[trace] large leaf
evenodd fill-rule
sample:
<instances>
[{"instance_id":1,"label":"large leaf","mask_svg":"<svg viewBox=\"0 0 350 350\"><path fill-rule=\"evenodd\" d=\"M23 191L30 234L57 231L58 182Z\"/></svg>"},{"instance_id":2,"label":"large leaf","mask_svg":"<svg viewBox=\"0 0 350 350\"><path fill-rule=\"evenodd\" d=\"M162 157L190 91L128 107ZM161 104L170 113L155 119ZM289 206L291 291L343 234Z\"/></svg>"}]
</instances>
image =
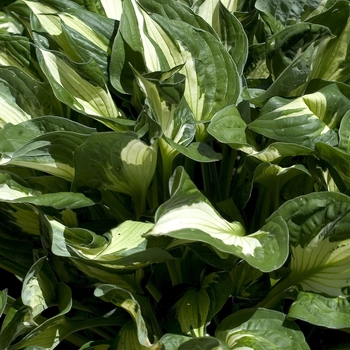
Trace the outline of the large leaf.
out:
<instances>
[{"instance_id":1,"label":"large leaf","mask_svg":"<svg viewBox=\"0 0 350 350\"><path fill-rule=\"evenodd\" d=\"M292 286L298 286L299 290L321 293L333 297L348 295L350 283L350 272L349 265L350 257L348 253L350 244L349 227L350 200L348 196L333 192L313 193L290 200L280 207L270 218L281 216L289 226L291 249L290 274L272 289L266 300L277 300L279 295Z\"/></svg>"},{"instance_id":2,"label":"large leaf","mask_svg":"<svg viewBox=\"0 0 350 350\"><path fill-rule=\"evenodd\" d=\"M17 105L15 100L12 95L10 90L4 83L0 81L0 107L2 111L6 111L6 113L1 113L0 118L0 128L3 128L6 123L10 123L17 124L31 119L31 116L22 109Z\"/></svg>"},{"instance_id":3,"label":"large leaf","mask_svg":"<svg viewBox=\"0 0 350 350\"><path fill-rule=\"evenodd\" d=\"M313 148L317 142L323 142L333 146L337 144L338 140L337 135L332 129L337 128L343 115L347 112L350 106L350 100L345 97L339 90L335 83L315 93L303 96L292 101L277 97L271 98L261 111L259 118L248 125L251 129L265 136L278 141L296 143L308 147Z\"/></svg>"},{"instance_id":4,"label":"large leaf","mask_svg":"<svg viewBox=\"0 0 350 350\"><path fill-rule=\"evenodd\" d=\"M222 218L209 202L198 190L189 178L182 168L177 168L173 176L170 181L170 190L171 198L159 207L156 213L154 227L146 234L155 236L166 235L175 238L191 241L199 241L204 242L212 246L219 251L236 255L262 271L269 271L281 265L285 261L288 249L287 247L288 241L286 227L283 220L277 219L253 234L247 236L242 225L237 222L231 223Z\"/></svg>"},{"instance_id":5,"label":"large leaf","mask_svg":"<svg viewBox=\"0 0 350 350\"><path fill-rule=\"evenodd\" d=\"M55 116L63 115L61 103L55 99L50 87L47 83L39 82L23 72L23 71L17 68L7 67L9 68L0 68L1 76L1 83L9 89L13 98L17 105L19 107L32 118L48 115L57 115ZM6 121L15 124L15 123L10 118Z\"/></svg>"},{"instance_id":6,"label":"large leaf","mask_svg":"<svg viewBox=\"0 0 350 350\"><path fill-rule=\"evenodd\" d=\"M0 151L2 155L0 165L16 165L44 171L48 173L68 180L72 180L74 172L73 165L73 156L75 149L87 139L88 135L95 130L63 118L55 117L39 117L32 120L22 123L16 125L8 124L0 132Z\"/></svg>"},{"instance_id":7,"label":"large leaf","mask_svg":"<svg viewBox=\"0 0 350 350\"><path fill-rule=\"evenodd\" d=\"M330 328L350 328L349 301L343 297L331 298L318 294L307 292L300 292L298 295L297 300L293 303L288 312L288 317L299 319L308 322L312 324Z\"/></svg>"},{"instance_id":8,"label":"large leaf","mask_svg":"<svg viewBox=\"0 0 350 350\"><path fill-rule=\"evenodd\" d=\"M48 80L57 98L64 103L68 104L71 108L83 113L94 116L109 117L117 118L121 116L117 109L111 96L108 90L90 82L77 73L73 67L65 60L58 55L46 50L37 48L37 53L40 65Z\"/></svg>"},{"instance_id":9,"label":"large leaf","mask_svg":"<svg viewBox=\"0 0 350 350\"><path fill-rule=\"evenodd\" d=\"M136 206L137 216L141 215L144 209L147 191L154 174L157 160L156 147L156 143L149 147L145 143L138 139L137 134L133 133L115 133L96 133L90 136L84 144L77 149L75 156L75 172L74 187L78 189L83 189L87 187L94 188L101 190L107 189L128 194L133 198Z\"/></svg>"},{"instance_id":10,"label":"large leaf","mask_svg":"<svg viewBox=\"0 0 350 350\"><path fill-rule=\"evenodd\" d=\"M210 123L207 130L209 134L216 138L220 142L228 144L234 149L238 149L243 151L249 154L255 151L253 146L249 144L246 133L247 126L245 122L242 118L236 106L235 105L231 105L224 108L215 114Z\"/></svg>"},{"instance_id":11,"label":"large leaf","mask_svg":"<svg viewBox=\"0 0 350 350\"><path fill-rule=\"evenodd\" d=\"M242 97L261 107L266 101L275 96L292 97L299 96L300 94L299 90L303 91L306 83L312 79L312 72L314 65L315 58L319 52L323 50L322 43L331 37L331 33L325 26L323 32L319 39L313 42L305 49L300 53L297 56L280 74L274 82L265 90L259 88L245 89L243 92ZM266 73L265 68L262 69Z\"/></svg>"},{"instance_id":12,"label":"large leaf","mask_svg":"<svg viewBox=\"0 0 350 350\"><path fill-rule=\"evenodd\" d=\"M47 193L43 194L33 190L29 187L24 187L11 178L9 174L0 172L0 201L12 203L29 203L41 206L51 206L57 209L63 209L68 208L73 209L93 205L94 202L80 193L67 192L51 193Z\"/></svg>"},{"instance_id":13,"label":"large leaf","mask_svg":"<svg viewBox=\"0 0 350 350\"><path fill-rule=\"evenodd\" d=\"M219 110L230 102L235 103L238 99L241 88L241 84L235 63L225 48L212 34L198 29L187 23L169 19L157 14L148 14L135 1L125 1L123 16L121 20L120 33L117 37L113 47L111 72L112 74L111 81L115 88L122 92L132 93L132 85L128 79L130 72L125 68L124 59L127 48L134 51L134 59L131 63L139 71L156 71L161 70L165 71L176 66L184 65L180 72L186 76L186 83L184 96L197 121L210 120L214 113ZM204 130L198 130L197 138L202 139ZM138 28L138 36L134 35L135 28ZM120 52L120 47L124 47L124 51Z\"/></svg>"},{"instance_id":14,"label":"large leaf","mask_svg":"<svg viewBox=\"0 0 350 350\"><path fill-rule=\"evenodd\" d=\"M287 321L284 314L273 310L261 309L254 310L246 309L238 312L224 319L218 327L215 334L217 338L226 343L230 349L244 349L267 350L280 349L297 350L295 349L305 350L309 349L303 334L293 322Z\"/></svg>"},{"instance_id":15,"label":"large leaf","mask_svg":"<svg viewBox=\"0 0 350 350\"><path fill-rule=\"evenodd\" d=\"M231 13L220 0L207 0L205 1L196 1L193 6L194 11L206 20L215 30L223 44L231 55L236 64L239 73L242 74L248 53L248 41L242 25L237 18L233 14L233 10Z\"/></svg>"},{"instance_id":16,"label":"large leaf","mask_svg":"<svg viewBox=\"0 0 350 350\"><path fill-rule=\"evenodd\" d=\"M152 228L153 224L133 221L126 221L116 227L111 229L102 236L96 234L90 230L79 228L70 228L53 219L47 221L51 243L51 247L52 251L55 255L73 259L72 263L76 265L80 270L90 277L103 281L116 281L116 271L121 270L125 270L132 271L157 262L170 260L173 256L159 248L147 248L147 241L142 235Z\"/></svg>"},{"instance_id":17,"label":"large leaf","mask_svg":"<svg viewBox=\"0 0 350 350\"><path fill-rule=\"evenodd\" d=\"M350 79L350 69L342 63L349 59L349 52L348 48L349 44L348 39L350 27L350 23L349 19L350 13L350 5L348 1L337 1L333 6L326 11L308 20L311 21L310 22L327 26L336 37L325 40L321 45L322 47L315 58L314 62L314 66L312 74L312 78L322 78L322 79L348 83Z\"/></svg>"}]
</instances>

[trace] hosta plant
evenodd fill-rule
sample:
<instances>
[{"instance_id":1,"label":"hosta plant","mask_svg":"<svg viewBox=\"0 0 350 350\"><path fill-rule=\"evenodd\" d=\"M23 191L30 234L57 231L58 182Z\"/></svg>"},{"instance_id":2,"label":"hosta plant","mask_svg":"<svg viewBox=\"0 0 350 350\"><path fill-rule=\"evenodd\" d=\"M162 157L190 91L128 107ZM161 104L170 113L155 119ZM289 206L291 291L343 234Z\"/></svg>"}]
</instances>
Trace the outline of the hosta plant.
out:
<instances>
[{"instance_id":1,"label":"hosta plant","mask_svg":"<svg viewBox=\"0 0 350 350\"><path fill-rule=\"evenodd\" d=\"M82 350L203 349L349 349L350 319L350 70L349 66L350 2L343 0L232 0L4 0L0 6L0 270L2 276L0 350L78 349Z\"/></svg>"}]
</instances>

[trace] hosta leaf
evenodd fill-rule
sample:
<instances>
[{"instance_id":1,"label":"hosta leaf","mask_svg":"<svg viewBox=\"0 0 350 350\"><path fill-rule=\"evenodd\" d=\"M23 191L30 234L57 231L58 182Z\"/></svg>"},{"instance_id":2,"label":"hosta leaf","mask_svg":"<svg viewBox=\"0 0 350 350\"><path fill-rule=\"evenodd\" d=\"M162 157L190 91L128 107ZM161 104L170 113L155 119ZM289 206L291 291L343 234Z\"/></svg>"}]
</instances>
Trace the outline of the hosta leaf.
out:
<instances>
[{"instance_id":1,"label":"hosta leaf","mask_svg":"<svg viewBox=\"0 0 350 350\"><path fill-rule=\"evenodd\" d=\"M178 350L189 350L193 349L204 350L229 350L230 348L224 343L218 339L213 337L207 336L205 337L198 337L187 341L183 343L179 346Z\"/></svg>"},{"instance_id":2,"label":"hosta leaf","mask_svg":"<svg viewBox=\"0 0 350 350\"><path fill-rule=\"evenodd\" d=\"M255 310L249 309L242 310L224 319L218 327L215 334L218 339L226 343L230 349L244 349L267 350L280 348L291 350L305 350L309 349L303 334L294 323L286 320L286 316L282 313L276 311L259 308Z\"/></svg>"},{"instance_id":3,"label":"hosta leaf","mask_svg":"<svg viewBox=\"0 0 350 350\"><path fill-rule=\"evenodd\" d=\"M338 147L343 150L350 154L350 148L350 111L346 112L341 121L339 129L339 143Z\"/></svg>"},{"instance_id":4,"label":"hosta leaf","mask_svg":"<svg viewBox=\"0 0 350 350\"><path fill-rule=\"evenodd\" d=\"M100 278L103 280L114 274L115 278L115 270L134 270L149 265L153 263L172 259L171 255L158 248L147 248L147 241L143 236L154 224L131 221L126 221L105 233L103 236L96 234L92 231L80 228L70 228L63 225L55 220L48 220L49 226L52 252L58 256L74 258L73 263L86 274L94 278Z\"/></svg>"},{"instance_id":5,"label":"hosta leaf","mask_svg":"<svg viewBox=\"0 0 350 350\"><path fill-rule=\"evenodd\" d=\"M333 146L337 144L338 140L337 135L332 129L338 127L342 116L345 114L350 106L350 101L343 95L340 92L336 85L332 84L322 89L318 92L300 97L291 101L283 98L275 97L268 101L268 102L261 111L260 116L248 125L252 130L278 141L296 143L313 149L317 142L323 142Z\"/></svg>"},{"instance_id":6,"label":"hosta leaf","mask_svg":"<svg viewBox=\"0 0 350 350\"><path fill-rule=\"evenodd\" d=\"M229 144L232 148L241 150L247 153L254 153L254 148L248 142L246 133L246 129L247 125L242 118L238 110L235 105L231 105L224 108L215 114L210 123L207 130L209 134L216 138L219 141L223 143Z\"/></svg>"},{"instance_id":7,"label":"hosta leaf","mask_svg":"<svg viewBox=\"0 0 350 350\"><path fill-rule=\"evenodd\" d=\"M278 215L284 219L288 226L290 234L291 251L290 274L276 286L276 291L282 291L296 285L302 290L322 293L335 297L347 295L350 284L349 253L350 238L348 234L350 201L348 196L333 192L320 192L298 197L285 203L269 218L272 219ZM276 294L272 288L271 295Z\"/></svg>"},{"instance_id":8,"label":"hosta leaf","mask_svg":"<svg viewBox=\"0 0 350 350\"><path fill-rule=\"evenodd\" d=\"M31 18L31 26L33 31L35 31L34 40L39 47L48 49L51 47L48 42L44 45L46 32L50 34L52 39L58 44L63 52L73 61L83 63L88 63L94 61L104 75L103 81L107 82L107 62L110 51L109 47L112 34L114 30L114 21L98 15L82 8L78 9L68 6L62 12L53 7L34 1L25 1L36 16ZM92 72L85 69L85 73L90 76ZM51 43L53 50L55 46ZM96 25L97 22L101 25Z\"/></svg>"},{"instance_id":9,"label":"hosta leaf","mask_svg":"<svg viewBox=\"0 0 350 350\"><path fill-rule=\"evenodd\" d=\"M345 297L329 298L318 294L307 292L299 292L297 299L291 306L288 312L288 317L302 320L312 324L330 328L336 328L338 329L350 327L349 302Z\"/></svg>"},{"instance_id":10,"label":"hosta leaf","mask_svg":"<svg viewBox=\"0 0 350 350\"><path fill-rule=\"evenodd\" d=\"M55 254L61 256L73 256L103 262L113 261L129 255L146 249L147 241L141 236L150 229L154 225L149 223L126 221L116 228L112 229L103 236L97 235L94 232L77 228L68 228L56 221L50 220L52 230L52 249Z\"/></svg>"},{"instance_id":11,"label":"hosta leaf","mask_svg":"<svg viewBox=\"0 0 350 350\"><path fill-rule=\"evenodd\" d=\"M322 50L322 43L327 40L331 33L325 27L325 32L321 38L311 44L297 57L289 65L266 90L258 89L245 89L242 94L243 99L244 98L261 107L266 101L275 96L293 97L294 96L299 96L298 89L302 90L306 83L312 79L312 70L314 67L314 61L318 52Z\"/></svg>"},{"instance_id":12,"label":"hosta leaf","mask_svg":"<svg viewBox=\"0 0 350 350\"><path fill-rule=\"evenodd\" d=\"M207 0L205 1L196 1L193 6L193 10L207 21L214 29L223 44L232 57L236 64L239 74L242 74L248 53L248 40L241 23L233 14L233 12L226 8L223 2L216 0Z\"/></svg>"},{"instance_id":13,"label":"hosta leaf","mask_svg":"<svg viewBox=\"0 0 350 350\"><path fill-rule=\"evenodd\" d=\"M199 289L195 288L189 288L179 300L175 303L176 314L183 333L188 334L194 334L197 336L204 336L206 333L206 328L211 322L213 317L224 305L231 293L232 286L229 275L228 273L212 273L204 278Z\"/></svg>"},{"instance_id":14,"label":"hosta leaf","mask_svg":"<svg viewBox=\"0 0 350 350\"><path fill-rule=\"evenodd\" d=\"M324 160L333 167L336 171L336 173L331 173L333 176L338 188L342 188L345 192L346 189L350 188L350 167L349 169L350 154L342 149L336 147L332 147L324 143L317 143L315 149L316 153L319 158Z\"/></svg>"},{"instance_id":15,"label":"hosta leaf","mask_svg":"<svg viewBox=\"0 0 350 350\"><path fill-rule=\"evenodd\" d=\"M23 72L22 70L14 67L8 67L6 68L0 68L0 74L1 78L0 82L10 90L12 96L18 107L22 109L25 113L29 114L31 118L47 115L57 115L55 116L63 115L61 103L56 100L51 90L50 86L46 83L39 82ZM15 122L10 119L8 121L15 125Z\"/></svg>"},{"instance_id":16,"label":"hosta leaf","mask_svg":"<svg viewBox=\"0 0 350 350\"><path fill-rule=\"evenodd\" d=\"M180 144L188 145L192 140L195 134L195 122L194 117L178 89L182 90L177 83L156 81L153 79L147 79L140 74L140 73L133 69L139 85L146 97L145 105L151 110L151 116L160 126L162 134ZM175 70L175 74L180 68L180 67Z\"/></svg>"},{"instance_id":17,"label":"hosta leaf","mask_svg":"<svg viewBox=\"0 0 350 350\"><path fill-rule=\"evenodd\" d=\"M100 0L107 17L113 19L118 20L119 22L122 12L122 0Z\"/></svg>"},{"instance_id":18,"label":"hosta leaf","mask_svg":"<svg viewBox=\"0 0 350 350\"><path fill-rule=\"evenodd\" d=\"M117 350L130 350L128 349L137 350L156 350L161 349L161 347L159 343L154 344L154 346L145 346L140 343L138 339L137 327L136 327L134 322L133 321L129 321L122 327L118 334L118 340L117 344L115 348Z\"/></svg>"},{"instance_id":19,"label":"hosta leaf","mask_svg":"<svg viewBox=\"0 0 350 350\"><path fill-rule=\"evenodd\" d=\"M180 345L186 341L192 339L188 336L181 335L175 334L167 333L163 335L160 340L161 343L164 344L166 350L178 350Z\"/></svg>"},{"instance_id":20,"label":"hosta leaf","mask_svg":"<svg viewBox=\"0 0 350 350\"><path fill-rule=\"evenodd\" d=\"M93 116L110 117L117 118L121 116L117 109L111 96L108 90L90 82L77 73L73 67L65 60L52 52L38 48L37 51L38 58L40 65L48 80L57 98L64 103L68 104L71 108L83 113Z\"/></svg>"},{"instance_id":21,"label":"hosta leaf","mask_svg":"<svg viewBox=\"0 0 350 350\"><path fill-rule=\"evenodd\" d=\"M9 156L14 152L18 150L29 142L34 140L36 137L43 136L48 133L62 131L67 131L74 132L78 134L90 134L96 131L95 129L87 127L79 123L77 123L65 118L50 116L42 116L16 125L8 124L0 131L0 152Z\"/></svg>"},{"instance_id":22,"label":"hosta leaf","mask_svg":"<svg viewBox=\"0 0 350 350\"><path fill-rule=\"evenodd\" d=\"M8 311L7 309L6 315L3 321L1 326L0 339L0 346L4 349L8 349L8 347L11 343L19 335L24 333L28 328L23 321L25 317L29 317L29 309L25 307L21 301L21 299L17 299L12 304Z\"/></svg>"},{"instance_id":23,"label":"hosta leaf","mask_svg":"<svg viewBox=\"0 0 350 350\"><path fill-rule=\"evenodd\" d=\"M87 139L87 135L70 132L66 132L53 132L38 137L30 141L14 152L8 152L4 153L0 163L2 165L9 165L7 164L21 166L46 172L53 175L60 177L72 182L74 174L73 159L74 150Z\"/></svg>"},{"instance_id":24,"label":"hosta leaf","mask_svg":"<svg viewBox=\"0 0 350 350\"><path fill-rule=\"evenodd\" d=\"M265 162L275 163L279 161L285 157L290 157L308 155L314 152L313 150L307 147L296 144L290 143L278 142L274 142L262 151L253 153L248 156L253 157Z\"/></svg>"},{"instance_id":25,"label":"hosta leaf","mask_svg":"<svg viewBox=\"0 0 350 350\"><path fill-rule=\"evenodd\" d=\"M301 53L311 44L324 38L329 37L330 33L328 28L324 26L302 22L288 27L267 38L266 45L266 64L274 81L286 68L288 68L293 61L298 58Z\"/></svg>"},{"instance_id":26,"label":"hosta leaf","mask_svg":"<svg viewBox=\"0 0 350 350\"><path fill-rule=\"evenodd\" d=\"M37 74L31 65L31 60L30 43L28 38L23 36L17 36L5 34L0 34L0 66L11 67L16 67L23 71L34 78L37 78Z\"/></svg>"},{"instance_id":27,"label":"hosta leaf","mask_svg":"<svg viewBox=\"0 0 350 350\"><path fill-rule=\"evenodd\" d=\"M145 143L138 139L137 134L129 132L127 133L96 133L90 136L83 145L77 149L75 156L75 172L74 186L78 189L89 187L95 188L101 190L107 189L127 194L132 196L137 205L143 206L147 190L153 177L156 165L156 155L155 144L148 147Z\"/></svg>"},{"instance_id":28,"label":"hosta leaf","mask_svg":"<svg viewBox=\"0 0 350 350\"><path fill-rule=\"evenodd\" d=\"M76 330L77 327L74 328L66 321L65 316L70 310L72 305L71 292L70 288L61 282L56 285L55 290L59 312L58 314L47 320L37 327L32 330L20 340L14 344L12 344L10 348L14 350L32 346L40 346L47 349L53 349L68 335Z\"/></svg>"},{"instance_id":29,"label":"hosta leaf","mask_svg":"<svg viewBox=\"0 0 350 350\"><path fill-rule=\"evenodd\" d=\"M0 315L1 317L6 307L7 301L7 289L3 289L5 290L0 291Z\"/></svg>"},{"instance_id":30,"label":"hosta leaf","mask_svg":"<svg viewBox=\"0 0 350 350\"><path fill-rule=\"evenodd\" d=\"M46 259L46 257L43 257L36 262L31 268L24 279L21 297L24 305L28 306L30 309L30 319L26 320L30 325L35 325L35 319L45 309L56 304L56 288L57 280L53 271Z\"/></svg>"},{"instance_id":31,"label":"hosta leaf","mask_svg":"<svg viewBox=\"0 0 350 350\"><path fill-rule=\"evenodd\" d=\"M19 107L11 93L10 89L0 80L0 110L5 112L0 113L0 128L2 129L6 123L18 124L27 120L31 120L31 116L27 113L21 108Z\"/></svg>"},{"instance_id":32,"label":"hosta leaf","mask_svg":"<svg viewBox=\"0 0 350 350\"><path fill-rule=\"evenodd\" d=\"M51 206L57 209L62 209L69 208L73 209L93 205L94 202L80 193L67 192L51 193L42 194L42 193L34 191L29 187L25 187L13 180L9 174L3 173L0 172L0 199L2 202L17 203L29 203L41 206Z\"/></svg>"},{"instance_id":33,"label":"hosta leaf","mask_svg":"<svg viewBox=\"0 0 350 350\"><path fill-rule=\"evenodd\" d=\"M170 190L171 198L159 207L156 213L155 220L155 225L146 235L166 235L175 238L207 243L222 252L233 254L245 260L250 264L264 271L268 271L281 265L285 261L287 254L287 234L286 227L283 221L278 219L271 225L267 225L253 234L246 236L243 226L237 222L230 223L222 218L209 202L198 190L189 178L182 168L177 168L173 176L170 181Z\"/></svg>"},{"instance_id":34,"label":"hosta leaf","mask_svg":"<svg viewBox=\"0 0 350 350\"><path fill-rule=\"evenodd\" d=\"M152 347L152 345L148 337L148 334L145 322L142 315L140 306L138 302L129 291L125 290L114 285L102 284L97 287L94 292L95 296L98 297L107 302L111 302L115 305L123 308L129 313L132 318L137 329L137 337L139 344L145 347L157 349L160 349L160 345L156 339ZM125 349L131 347L133 343L130 343Z\"/></svg>"},{"instance_id":35,"label":"hosta leaf","mask_svg":"<svg viewBox=\"0 0 350 350\"><path fill-rule=\"evenodd\" d=\"M326 11L308 20L316 24L327 26L336 37L325 40L322 44L322 48L315 58L314 61L314 68L312 74L312 78L321 78L325 80L329 80L348 83L350 79L350 73L349 68L342 63L349 59L348 46L349 44L347 39L349 34L350 26L349 16L350 14L350 7L348 1L337 1L333 6Z\"/></svg>"},{"instance_id":36,"label":"hosta leaf","mask_svg":"<svg viewBox=\"0 0 350 350\"><path fill-rule=\"evenodd\" d=\"M192 288L187 290L181 298L175 305L177 313L177 317L181 326L182 332L186 334L191 334L191 332L197 336L203 336L205 333L205 329L209 306L210 306L210 300L208 294L204 288L199 290Z\"/></svg>"},{"instance_id":37,"label":"hosta leaf","mask_svg":"<svg viewBox=\"0 0 350 350\"><path fill-rule=\"evenodd\" d=\"M259 0L255 3L255 7L260 11L270 14L284 25L289 25L303 20L318 7L322 0L304 0L300 1L290 0L284 0L280 1L274 0L262 1L264 0Z\"/></svg>"},{"instance_id":38,"label":"hosta leaf","mask_svg":"<svg viewBox=\"0 0 350 350\"><path fill-rule=\"evenodd\" d=\"M186 147L171 140L172 139L165 138L170 145L176 150L187 157L198 162L209 162L218 161L222 159L222 155L214 151L208 144L201 142L193 142Z\"/></svg>"},{"instance_id":39,"label":"hosta leaf","mask_svg":"<svg viewBox=\"0 0 350 350\"><path fill-rule=\"evenodd\" d=\"M124 68L124 57L126 49L120 53L120 47L126 47L126 42L134 52L132 64L139 72L148 71L168 70L173 67L183 65L180 72L186 76L186 83L184 96L197 121L210 120L214 113L219 110L230 102L235 103L238 99L241 88L241 84L235 63L225 48L212 34L194 27L182 21L172 20L156 14L148 14L132 0L125 2L123 15L125 19L121 18L120 36L117 36L113 47L112 60L115 64L111 66L112 77L111 81L115 88L122 92L132 92L132 85L126 79L131 76ZM203 129L197 132L197 138L203 138ZM134 28L138 28L138 36L134 36ZM133 29L131 33L131 24ZM121 79L123 74L125 78Z\"/></svg>"}]
</instances>

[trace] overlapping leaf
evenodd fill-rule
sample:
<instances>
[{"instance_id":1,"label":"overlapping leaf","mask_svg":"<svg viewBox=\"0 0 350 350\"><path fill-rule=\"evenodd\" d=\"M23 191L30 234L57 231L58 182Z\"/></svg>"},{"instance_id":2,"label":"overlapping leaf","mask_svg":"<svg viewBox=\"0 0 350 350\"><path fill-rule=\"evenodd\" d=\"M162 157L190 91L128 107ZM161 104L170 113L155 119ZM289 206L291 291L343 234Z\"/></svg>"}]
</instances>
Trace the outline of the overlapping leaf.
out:
<instances>
[{"instance_id":1,"label":"overlapping leaf","mask_svg":"<svg viewBox=\"0 0 350 350\"><path fill-rule=\"evenodd\" d=\"M245 260L250 264L264 271L268 271L282 265L286 258L288 249L287 229L282 219L275 219L255 233L246 236L246 232L239 222L235 222L231 223L223 219L204 196L199 192L182 168L177 168L170 182L170 190L171 198L158 208L155 218L155 226L146 234L156 236L167 235L173 238L204 242L212 246L216 249L222 252L233 254ZM269 259L265 258L269 255ZM273 255L274 259L270 259Z\"/></svg>"}]
</instances>

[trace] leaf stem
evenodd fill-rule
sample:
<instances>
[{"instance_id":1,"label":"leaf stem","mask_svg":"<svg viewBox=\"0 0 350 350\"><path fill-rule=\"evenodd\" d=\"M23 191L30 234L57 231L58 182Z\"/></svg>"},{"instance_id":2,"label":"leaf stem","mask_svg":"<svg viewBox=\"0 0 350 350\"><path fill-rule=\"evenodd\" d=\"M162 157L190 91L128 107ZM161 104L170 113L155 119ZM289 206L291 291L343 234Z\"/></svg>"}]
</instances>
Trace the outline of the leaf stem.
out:
<instances>
[{"instance_id":1,"label":"leaf stem","mask_svg":"<svg viewBox=\"0 0 350 350\"><path fill-rule=\"evenodd\" d=\"M170 260L166 262L167 267L169 272L170 278L173 286L178 284L182 283L182 273L180 264L179 259L175 259L177 260Z\"/></svg>"}]
</instances>

